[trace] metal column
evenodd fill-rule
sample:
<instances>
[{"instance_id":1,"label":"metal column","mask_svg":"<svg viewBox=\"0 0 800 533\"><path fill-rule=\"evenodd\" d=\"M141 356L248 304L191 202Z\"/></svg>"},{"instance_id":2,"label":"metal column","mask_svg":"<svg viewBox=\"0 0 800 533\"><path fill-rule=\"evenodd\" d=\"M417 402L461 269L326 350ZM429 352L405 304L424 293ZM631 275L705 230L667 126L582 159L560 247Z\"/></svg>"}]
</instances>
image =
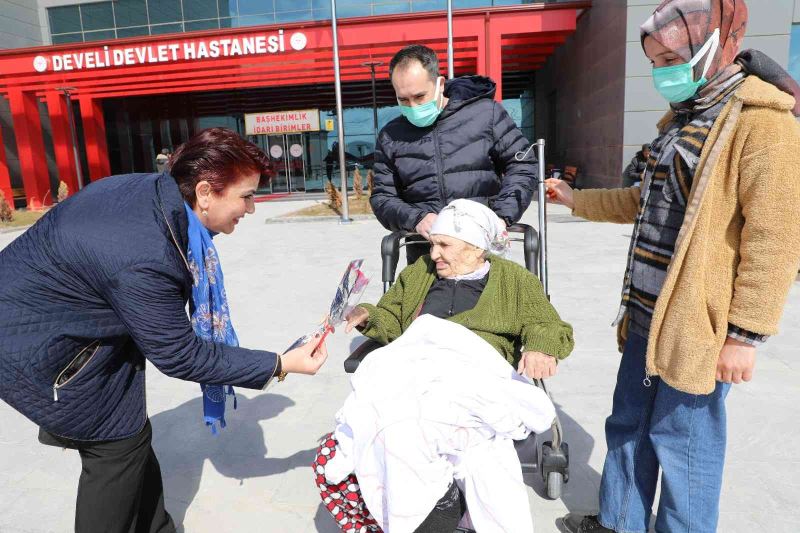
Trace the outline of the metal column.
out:
<instances>
[{"instance_id":1,"label":"metal column","mask_svg":"<svg viewBox=\"0 0 800 533\"><path fill-rule=\"evenodd\" d=\"M454 79L454 69L453 46L453 32L452 9L452 0L447 0L447 32L448 36L447 43L448 65L448 79Z\"/></svg>"},{"instance_id":2,"label":"metal column","mask_svg":"<svg viewBox=\"0 0 800 533\"><path fill-rule=\"evenodd\" d=\"M547 253L547 223L546 218L547 202L545 180L545 139L538 139L535 144L537 146L538 182L538 220L540 244L539 249L539 276L542 283L545 294L549 297L548 268Z\"/></svg>"},{"instance_id":3,"label":"metal column","mask_svg":"<svg viewBox=\"0 0 800 533\"><path fill-rule=\"evenodd\" d=\"M345 157L344 128L342 97L339 56L337 23L336 4L336 0L331 0L332 33L336 104L339 151L339 160L341 184L342 202L342 214L340 223L345 224L350 223L348 196L347 193L347 173Z\"/></svg>"},{"instance_id":4,"label":"metal column","mask_svg":"<svg viewBox=\"0 0 800 533\"><path fill-rule=\"evenodd\" d=\"M66 88L56 88L63 93L66 100L67 114L68 122L72 143L72 148L76 171L76 176L79 190L83 188L84 184L83 175L80 158L78 150L78 142L75 123L70 91L76 89L68 87Z\"/></svg>"}]
</instances>

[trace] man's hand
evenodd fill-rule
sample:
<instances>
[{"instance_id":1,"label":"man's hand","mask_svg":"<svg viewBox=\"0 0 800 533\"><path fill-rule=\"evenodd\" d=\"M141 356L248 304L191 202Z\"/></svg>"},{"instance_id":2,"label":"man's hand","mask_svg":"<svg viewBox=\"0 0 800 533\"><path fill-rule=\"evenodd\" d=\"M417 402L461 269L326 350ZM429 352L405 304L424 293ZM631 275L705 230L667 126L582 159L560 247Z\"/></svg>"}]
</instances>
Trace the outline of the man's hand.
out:
<instances>
[{"instance_id":1,"label":"man's hand","mask_svg":"<svg viewBox=\"0 0 800 533\"><path fill-rule=\"evenodd\" d=\"M543 379L551 377L555 375L557 371L557 361L555 357L540 352L532 351L528 351L523 353L517 369L518 373L525 375L532 379Z\"/></svg>"},{"instance_id":2,"label":"man's hand","mask_svg":"<svg viewBox=\"0 0 800 533\"><path fill-rule=\"evenodd\" d=\"M574 200L573 191L569 184L561 180L553 178L545 179L546 193L549 201L553 203L564 205L570 209L574 209Z\"/></svg>"},{"instance_id":3,"label":"man's hand","mask_svg":"<svg viewBox=\"0 0 800 533\"><path fill-rule=\"evenodd\" d=\"M719 356L716 372L716 380L725 383L732 383L739 384L743 382L749 382L752 378L755 365L756 347L749 344L728 337L725 342Z\"/></svg>"},{"instance_id":4,"label":"man's hand","mask_svg":"<svg viewBox=\"0 0 800 533\"><path fill-rule=\"evenodd\" d=\"M345 333L350 333L354 327L358 327L365 326L368 320L369 316L369 312L365 308L358 306L352 310L346 317L347 325L346 323Z\"/></svg>"},{"instance_id":5,"label":"man's hand","mask_svg":"<svg viewBox=\"0 0 800 533\"><path fill-rule=\"evenodd\" d=\"M430 240L430 231L432 227L438 216L438 215L433 213L429 213L417 224L415 229L417 233L423 237L427 240Z\"/></svg>"}]
</instances>

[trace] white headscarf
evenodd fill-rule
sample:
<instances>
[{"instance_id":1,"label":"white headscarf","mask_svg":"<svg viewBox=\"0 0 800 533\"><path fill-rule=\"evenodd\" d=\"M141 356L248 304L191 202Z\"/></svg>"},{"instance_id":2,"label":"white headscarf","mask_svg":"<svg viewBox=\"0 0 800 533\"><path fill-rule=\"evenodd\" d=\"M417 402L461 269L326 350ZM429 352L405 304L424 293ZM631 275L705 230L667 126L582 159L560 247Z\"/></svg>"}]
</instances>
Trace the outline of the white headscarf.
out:
<instances>
[{"instance_id":1,"label":"white headscarf","mask_svg":"<svg viewBox=\"0 0 800 533\"><path fill-rule=\"evenodd\" d=\"M508 235L504 222L489 208L475 201L463 199L458 199L453 201L440 212L430 231L430 235L445 235L462 240L495 255L505 256L509 249Z\"/></svg>"}]
</instances>

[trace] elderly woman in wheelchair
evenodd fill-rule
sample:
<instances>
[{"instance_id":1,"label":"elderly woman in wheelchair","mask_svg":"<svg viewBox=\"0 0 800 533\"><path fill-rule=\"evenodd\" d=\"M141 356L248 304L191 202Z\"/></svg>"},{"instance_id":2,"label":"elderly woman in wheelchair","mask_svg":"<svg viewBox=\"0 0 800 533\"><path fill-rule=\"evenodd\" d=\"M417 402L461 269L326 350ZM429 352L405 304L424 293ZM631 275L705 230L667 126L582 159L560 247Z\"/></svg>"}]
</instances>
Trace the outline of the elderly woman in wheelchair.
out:
<instances>
[{"instance_id":1,"label":"elderly woman in wheelchair","mask_svg":"<svg viewBox=\"0 0 800 533\"><path fill-rule=\"evenodd\" d=\"M403 270L397 281L376 305L363 304L348 315L347 332L355 328L386 347L371 352L352 377L352 392L336 416L337 430L323 439L313 466L323 502L344 532L453 532L460 522L480 531L531 531L532 525L527 496L513 442L550 428L556 413L546 393L528 383L521 375L540 380L555 375L557 361L569 355L573 347L572 326L562 321L547 298L537 277L522 267L502 257L509 247L505 224L487 207L469 200L455 200L442 211L430 232L431 252Z\"/></svg>"}]
</instances>

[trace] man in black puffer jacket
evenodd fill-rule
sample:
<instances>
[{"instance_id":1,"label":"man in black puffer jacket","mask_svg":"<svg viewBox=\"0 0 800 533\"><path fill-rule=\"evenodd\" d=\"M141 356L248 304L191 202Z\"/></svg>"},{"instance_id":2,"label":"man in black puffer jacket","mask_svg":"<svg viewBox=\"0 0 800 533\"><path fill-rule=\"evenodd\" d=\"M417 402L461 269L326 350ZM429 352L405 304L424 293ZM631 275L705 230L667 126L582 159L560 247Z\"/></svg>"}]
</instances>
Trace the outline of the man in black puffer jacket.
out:
<instances>
[{"instance_id":1,"label":"man in black puffer jacket","mask_svg":"<svg viewBox=\"0 0 800 533\"><path fill-rule=\"evenodd\" d=\"M532 152L526 153L528 142L503 107L494 100L495 82L481 76L467 76L447 81L439 73L438 59L434 51L422 45L410 45L399 51L390 62L390 75L403 115L389 122L380 132L375 152L373 193L370 200L373 211L383 226L392 231L403 230L416 232L426 239L438 212L454 199L464 198L487 204L508 225L517 222L530 204L536 184L537 164ZM429 251L427 245L406 246L408 264ZM515 156L525 156L521 162Z\"/></svg>"},{"instance_id":2,"label":"man in black puffer jacket","mask_svg":"<svg viewBox=\"0 0 800 533\"><path fill-rule=\"evenodd\" d=\"M623 187L627 187L640 186L643 174L645 170L650 154L650 144L643 144L641 150L637 152L629 165L625 169L623 172Z\"/></svg>"}]
</instances>

